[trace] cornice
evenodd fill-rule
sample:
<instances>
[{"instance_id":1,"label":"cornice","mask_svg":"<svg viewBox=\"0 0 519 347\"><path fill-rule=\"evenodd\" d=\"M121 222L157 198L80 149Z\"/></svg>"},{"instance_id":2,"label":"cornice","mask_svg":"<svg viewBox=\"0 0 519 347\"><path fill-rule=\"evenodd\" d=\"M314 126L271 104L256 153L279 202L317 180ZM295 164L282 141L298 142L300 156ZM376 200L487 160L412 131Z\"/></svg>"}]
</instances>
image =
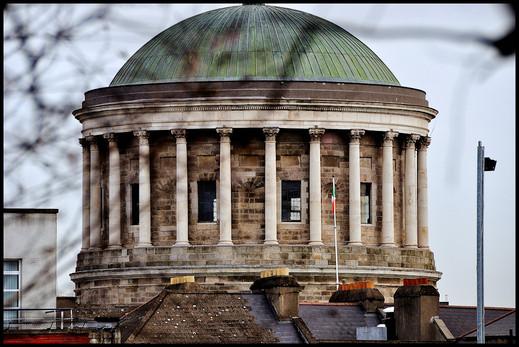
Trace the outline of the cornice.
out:
<instances>
[{"instance_id":1,"label":"cornice","mask_svg":"<svg viewBox=\"0 0 519 347\"><path fill-rule=\"evenodd\" d=\"M438 111L429 107L408 105L402 105L361 102L363 103L351 102L333 105L327 104L285 102L281 103L235 103L231 104L227 103L209 104L181 104L168 102L164 101L160 102L152 102L148 101L138 101L114 103L88 108L75 110L72 114L81 122L87 118L104 117L114 115L128 115L134 113L143 113L143 111L155 113L168 112L178 113L193 112L222 111L260 111L264 110L269 111L301 111L334 112L377 113L415 116L420 115L430 120L434 119Z\"/></svg>"}]
</instances>

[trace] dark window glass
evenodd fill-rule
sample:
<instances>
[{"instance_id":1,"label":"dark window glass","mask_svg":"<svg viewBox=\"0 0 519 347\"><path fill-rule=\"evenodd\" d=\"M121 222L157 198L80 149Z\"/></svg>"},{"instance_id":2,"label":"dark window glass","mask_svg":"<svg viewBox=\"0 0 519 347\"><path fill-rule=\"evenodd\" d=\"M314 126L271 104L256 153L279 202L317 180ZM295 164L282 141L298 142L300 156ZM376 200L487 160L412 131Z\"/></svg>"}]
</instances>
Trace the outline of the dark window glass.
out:
<instances>
[{"instance_id":1,"label":"dark window glass","mask_svg":"<svg viewBox=\"0 0 519 347\"><path fill-rule=\"evenodd\" d=\"M134 225L138 225L139 223L139 184L131 184L131 224Z\"/></svg>"},{"instance_id":2,"label":"dark window glass","mask_svg":"<svg viewBox=\"0 0 519 347\"><path fill-rule=\"evenodd\" d=\"M371 218L371 208L370 210L371 202L371 183L361 183L361 223L364 224L370 224L372 223Z\"/></svg>"},{"instance_id":3,"label":"dark window glass","mask_svg":"<svg viewBox=\"0 0 519 347\"><path fill-rule=\"evenodd\" d=\"M301 221L301 181L282 181L282 222L297 222Z\"/></svg>"},{"instance_id":4,"label":"dark window glass","mask_svg":"<svg viewBox=\"0 0 519 347\"><path fill-rule=\"evenodd\" d=\"M198 222L214 222L217 220L216 209L216 181L198 181Z\"/></svg>"},{"instance_id":5,"label":"dark window glass","mask_svg":"<svg viewBox=\"0 0 519 347\"><path fill-rule=\"evenodd\" d=\"M105 210L104 195L104 188L102 187L100 187L100 200L101 204L100 209L100 215L101 229L104 229L105 227L104 219L105 213L104 208Z\"/></svg>"}]
</instances>

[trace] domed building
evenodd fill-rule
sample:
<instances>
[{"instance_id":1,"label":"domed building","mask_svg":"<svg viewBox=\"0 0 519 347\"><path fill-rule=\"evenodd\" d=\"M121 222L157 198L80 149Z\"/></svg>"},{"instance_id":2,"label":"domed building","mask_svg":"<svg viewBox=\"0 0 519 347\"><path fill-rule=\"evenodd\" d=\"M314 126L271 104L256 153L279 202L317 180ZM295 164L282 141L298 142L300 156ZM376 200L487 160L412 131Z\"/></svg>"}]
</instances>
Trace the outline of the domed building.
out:
<instances>
[{"instance_id":1,"label":"domed building","mask_svg":"<svg viewBox=\"0 0 519 347\"><path fill-rule=\"evenodd\" d=\"M285 266L304 288L299 298L310 301L327 301L336 288L336 261L334 223L331 199L333 177L336 181L336 229L340 281L371 280L391 303L393 294L404 278L428 278L433 285L440 279L428 241L426 155L430 141L428 125L438 112L428 106L424 91L401 86L394 75L372 50L342 28L317 16L287 8L254 4L217 9L188 18L158 34L135 53L117 73L109 87L87 91L81 108L73 112L82 125L83 167L83 221L82 244L75 273L71 274L81 304L142 304L162 290L172 276L192 275L207 287L232 291L247 290L262 270Z\"/></svg>"}]
</instances>

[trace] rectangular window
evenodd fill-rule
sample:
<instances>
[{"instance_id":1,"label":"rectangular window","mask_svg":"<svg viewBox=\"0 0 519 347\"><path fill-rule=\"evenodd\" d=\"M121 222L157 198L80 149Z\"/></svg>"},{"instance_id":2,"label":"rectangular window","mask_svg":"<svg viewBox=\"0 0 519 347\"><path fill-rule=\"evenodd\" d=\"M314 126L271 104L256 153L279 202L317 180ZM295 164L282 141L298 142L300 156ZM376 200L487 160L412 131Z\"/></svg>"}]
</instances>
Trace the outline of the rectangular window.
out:
<instances>
[{"instance_id":1,"label":"rectangular window","mask_svg":"<svg viewBox=\"0 0 519 347\"><path fill-rule=\"evenodd\" d=\"M217 214L216 185L216 181L198 181L198 222L217 222Z\"/></svg>"},{"instance_id":2,"label":"rectangular window","mask_svg":"<svg viewBox=\"0 0 519 347\"><path fill-rule=\"evenodd\" d=\"M139 185L138 183L136 184L131 184L131 225L139 225Z\"/></svg>"},{"instance_id":3,"label":"rectangular window","mask_svg":"<svg viewBox=\"0 0 519 347\"><path fill-rule=\"evenodd\" d=\"M301 222L301 181L282 181L282 222Z\"/></svg>"},{"instance_id":4,"label":"rectangular window","mask_svg":"<svg viewBox=\"0 0 519 347\"><path fill-rule=\"evenodd\" d=\"M364 224L371 224L372 222L371 211L371 183L361 183L361 223Z\"/></svg>"},{"instance_id":5,"label":"rectangular window","mask_svg":"<svg viewBox=\"0 0 519 347\"><path fill-rule=\"evenodd\" d=\"M7 309L17 308L21 308L20 295L20 286L21 282L20 275L20 260L4 260L3 283L4 281L4 308ZM8 311L4 310L3 316L4 320L4 326L9 320L18 319L18 311Z\"/></svg>"}]
</instances>

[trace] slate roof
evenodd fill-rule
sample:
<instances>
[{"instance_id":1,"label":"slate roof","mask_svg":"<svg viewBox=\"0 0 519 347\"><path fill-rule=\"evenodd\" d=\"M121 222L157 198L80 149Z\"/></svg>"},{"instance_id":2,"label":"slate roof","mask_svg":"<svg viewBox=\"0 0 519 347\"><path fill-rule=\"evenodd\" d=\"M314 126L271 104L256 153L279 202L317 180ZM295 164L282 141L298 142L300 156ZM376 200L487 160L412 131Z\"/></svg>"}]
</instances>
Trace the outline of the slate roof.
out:
<instances>
[{"instance_id":1,"label":"slate roof","mask_svg":"<svg viewBox=\"0 0 519 347\"><path fill-rule=\"evenodd\" d=\"M122 318L119 326L121 330L121 342L126 343L162 343L166 344L183 343L280 343L297 343L302 341L298 335L292 322L278 322L267 301L264 294L213 292L204 291L195 283L189 283L189 286L169 286L147 303L126 314Z\"/></svg>"},{"instance_id":2,"label":"slate roof","mask_svg":"<svg viewBox=\"0 0 519 347\"><path fill-rule=\"evenodd\" d=\"M303 343L303 342L292 321L279 321L275 318L275 314L272 309L265 295L261 294L243 294L242 296L248 303L251 309L251 312L255 318L257 323L263 327L272 330L274 334L279 340L280 343Z\"/></svg>"},{"instance_id":3,"label":"slate roof","mask_svg":"<svg viewBox=\"0 0 519 347\"><path fill-rule=\"evenodd\" d=\"M464 336L475 336L475 330L477 327L476 307L464 306L448 306L440 305L440 310L439 315L453 335L457 338ZM486 326L485 331L485 336L509 336L509 329L512 329L515 337L515 309L507 308L495 308L487 307L485 310L485 322Z\"/></svg>"},{"instance_id":4,"label":"slate roof","mask_svg":"<svg viewBox=\"0 0 519 347\"><path fill-rule=\"evenodd\" d=\"M516 337L516 317L515 310L513 310L496 319L485 325L485 336L510 336L510 330L512 330L512 335ZM471 337L476 337L477 331L475 331L467 335Z\"/></svg>"},{"instance_id":5,"label":"slate roof","mask_svg":"<svg viewBox=\"0 0 519 347\"><path fill-rule=\"evenodd\" d=\"M381 323L376 313L366 313L362 306L356 303L337 303L317 304L301 303L299 306L299 314L315 338L321 342L330 341L352 341L356 340L356 327L375 327Z\"/></svg>"}]
</instances>

